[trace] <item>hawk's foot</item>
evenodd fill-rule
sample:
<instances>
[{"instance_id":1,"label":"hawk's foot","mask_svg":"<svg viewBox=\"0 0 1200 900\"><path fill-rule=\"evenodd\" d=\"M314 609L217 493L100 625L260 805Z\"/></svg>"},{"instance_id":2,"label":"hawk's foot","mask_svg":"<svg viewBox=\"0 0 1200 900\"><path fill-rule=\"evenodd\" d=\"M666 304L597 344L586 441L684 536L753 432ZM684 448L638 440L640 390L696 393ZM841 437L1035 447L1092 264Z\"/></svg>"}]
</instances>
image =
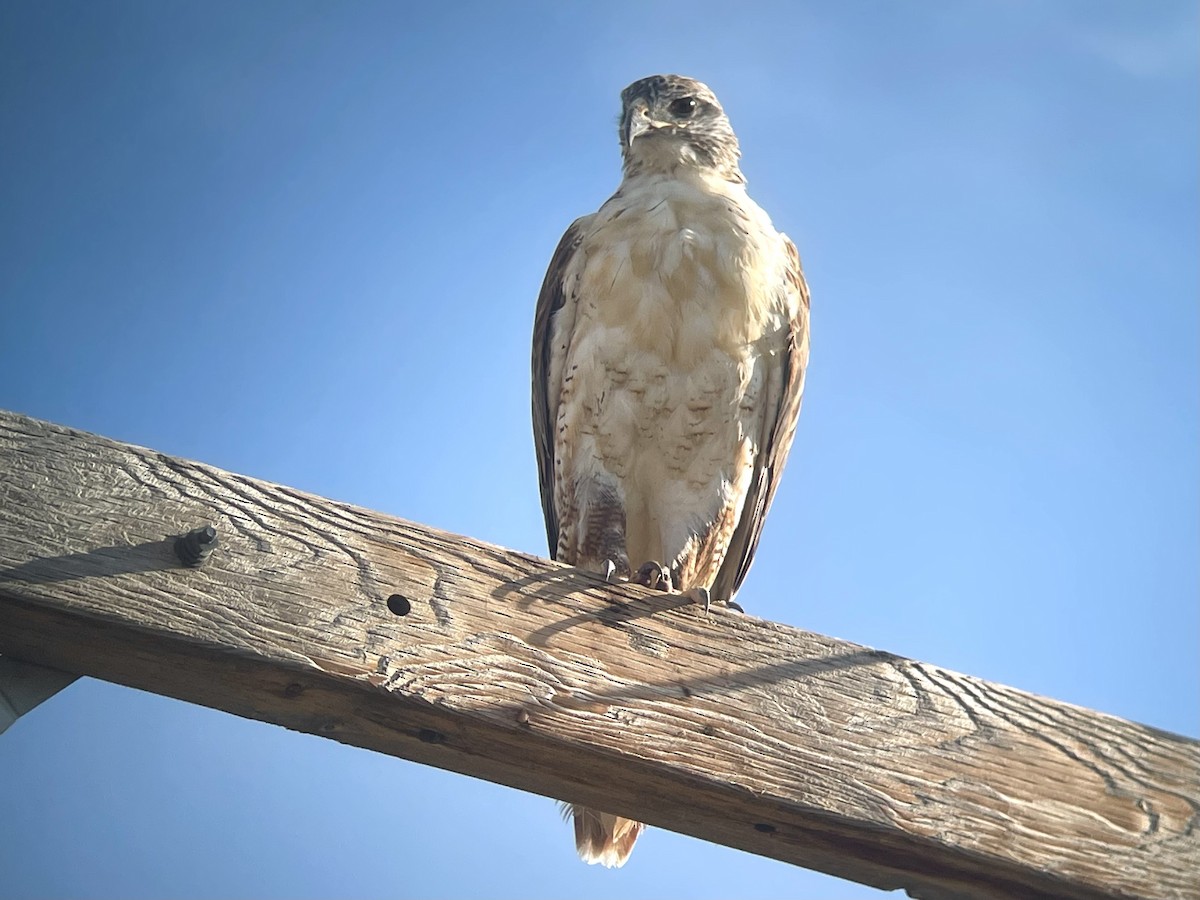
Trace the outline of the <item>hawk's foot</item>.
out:
<instances>
[{"instance_id":1,"label":"hawk's foot","mask_svg":"<svg viewBox=\"0 0 1200 900\"><path fill-rule=\"evenodd\" d=\"M693 602L703 606L705 614L708 615L711 605L711 595L709 589L704 587L696 587L684 592L681 595Z\"/></svg>"},{"instance_id":2,"label":"hawk's foot","mask_svg":"<svg viewBox=\"0 0 1200 900\"><path fill-rule=\"evenodd\" d=\"M657 590L669 593L673 591L673 582L670 569L655 561L647 561L639 569L632 580L636 583Z\"/></svg>"}]
</instances>

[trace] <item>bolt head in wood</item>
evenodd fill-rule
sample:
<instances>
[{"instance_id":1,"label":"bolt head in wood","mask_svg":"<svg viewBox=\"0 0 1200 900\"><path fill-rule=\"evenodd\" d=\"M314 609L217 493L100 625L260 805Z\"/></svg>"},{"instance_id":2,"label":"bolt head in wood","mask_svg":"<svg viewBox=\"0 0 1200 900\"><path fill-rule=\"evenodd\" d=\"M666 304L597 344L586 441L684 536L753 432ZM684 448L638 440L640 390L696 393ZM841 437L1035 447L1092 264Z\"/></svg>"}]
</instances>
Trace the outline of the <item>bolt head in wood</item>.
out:
<instances>
[{"instance_id":1,"label":"bolt head in wood","mask_svg":"<svg viewBox=\"0 0 1200 900\"><path fill-rule=\"evenodd\" d=\"M175 546L176 553L183 564L192 567L198 567L205 561L219 542L217 530L212 525L203 525L176 539Z\"/></svg>"}]
</instances>

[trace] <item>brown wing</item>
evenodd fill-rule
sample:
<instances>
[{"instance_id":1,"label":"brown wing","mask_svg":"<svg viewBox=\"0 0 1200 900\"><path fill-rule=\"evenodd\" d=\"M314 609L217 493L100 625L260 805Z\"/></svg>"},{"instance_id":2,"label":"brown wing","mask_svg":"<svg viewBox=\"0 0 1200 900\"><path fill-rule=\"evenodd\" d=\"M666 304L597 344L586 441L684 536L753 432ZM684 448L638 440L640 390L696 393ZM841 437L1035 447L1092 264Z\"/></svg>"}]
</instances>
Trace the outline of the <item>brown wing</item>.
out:
<instances>
[{"instance_id":1,"label":"brown wing","mask_svg":"<svg viewBox=\"0 0 1200 900\"><path fill-rule=\"evenodd\" d=\"M589 215L576 220L565 232L552 258L538 298L535 315L532 348L532 417L542 505L550 554L554 556L557 552L559 528L558 516L554 504L554 424L557 419L559 398L561 391L561 371L568 347L574 319L575 299L572 286L565 285L567 269L593 216Z\"/></svg>"},{"instance_id":2,"label":"brown wing","mask_svg":"<svg viewBox=\"0 0 1200 900\"><path fill-rule=\"evenodd\" d=\"M762 442L754 466L750 489L721 567L712 586L712 599L731 600L740 587L752 563L766 516L771 504L793 440L800 408L809 353L809 294L795 245L785 235L784 240L788 257L784 289L798 298L797 312L791 323L780 366L773 374L770 386L763 396Z\"/></svg>"}]
</instances>

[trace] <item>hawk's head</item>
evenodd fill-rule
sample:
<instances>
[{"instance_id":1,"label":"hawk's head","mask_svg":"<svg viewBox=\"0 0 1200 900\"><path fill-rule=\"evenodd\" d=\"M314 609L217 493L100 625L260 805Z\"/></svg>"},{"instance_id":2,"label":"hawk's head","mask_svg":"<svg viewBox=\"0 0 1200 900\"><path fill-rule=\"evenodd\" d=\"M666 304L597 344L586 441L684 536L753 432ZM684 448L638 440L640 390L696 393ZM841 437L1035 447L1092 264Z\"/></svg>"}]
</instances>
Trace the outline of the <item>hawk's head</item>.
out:
<instances>
[{"instance_id":1,"label":"hawk's head","mask_svg":"<svg viewBox=\"0 0 1200 900\"><path fill-rule=\"evenodd\" d=\"M635 82L623 90L620 134L626 174L660 171L666 173L688 168L710 171L730 180L743 181L738 165L739 149L737 140L727 117L713 92L701 82L680 75L654 75Z\"/></svg>"}]
</instances>

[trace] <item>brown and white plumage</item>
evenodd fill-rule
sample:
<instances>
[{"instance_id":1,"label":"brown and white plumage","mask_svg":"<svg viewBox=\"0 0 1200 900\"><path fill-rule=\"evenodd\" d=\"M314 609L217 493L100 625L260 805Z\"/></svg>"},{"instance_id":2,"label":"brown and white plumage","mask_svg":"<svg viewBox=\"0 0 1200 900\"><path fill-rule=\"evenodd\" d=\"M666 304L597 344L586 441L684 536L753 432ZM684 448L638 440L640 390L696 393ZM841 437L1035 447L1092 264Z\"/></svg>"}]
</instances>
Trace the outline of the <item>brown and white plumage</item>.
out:
<instances>
[{"instance_id":1,"label":"brown and white plumage","mask_svg":"<svg viewBox=\"0 0 1200 900\"><path fill-rule=\"evenodd\" d=\"M624 90L620 125L625 176L617 192L595 213L572 223L553 256L538 300L533 339L533 421L543 507L550 549L557 561L628 578L648 561L659 562L675 590L708 589L714 601L732 601L749 568L795 432L808 356L808 294L796 249L746 193L737 140L716 97L704 84L669 74L642 79ZM642 826L631 820L574 807L577 848L585 861L623 865Z\"/></svg>"}]
</instances>

